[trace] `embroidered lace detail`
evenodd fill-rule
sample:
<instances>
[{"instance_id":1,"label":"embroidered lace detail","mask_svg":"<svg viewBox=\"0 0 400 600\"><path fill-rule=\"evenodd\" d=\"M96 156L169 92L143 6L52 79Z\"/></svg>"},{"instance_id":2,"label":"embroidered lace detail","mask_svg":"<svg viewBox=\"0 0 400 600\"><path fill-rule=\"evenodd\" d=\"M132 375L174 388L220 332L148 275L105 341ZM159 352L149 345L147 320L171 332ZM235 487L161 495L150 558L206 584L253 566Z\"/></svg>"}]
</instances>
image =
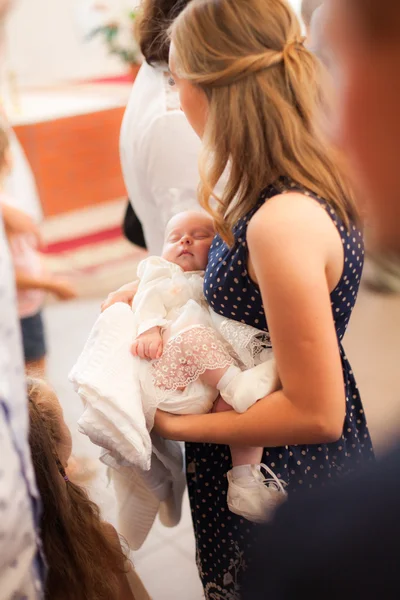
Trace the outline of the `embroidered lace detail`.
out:
<instances>
[{"instance_id":1,"label":"embroidered lace detail","mask_svg":"<svg viewBox=\"0 0 400 600\"><path fill-rule=\"evenodd\" d=\"M234 556L230 561L229 568L225 573L223 579L223 587L213 582L209 583L205 586L205 596L207 600L240 600L241 596L241 588L239 581L247 567L244 557L244 552L239 547L237 543L232 542L234 549Z\"/></svg>"},{"instance_id":2,"label":"embroidered lace detail","mask_svg":"<svg viewBox=\"0 0 400 600\"><path fill-rule=\"evenodd\" d=\"M220 333L234 350L246 368L251 368L262 361L262 352L267 349L272 349L269 333L261 331L248 325L237 322L230 319L224 319L221 323L219 329Z\"/></svg>"},{"instance_id":3,"label":"embroidered lace detail","mask_svg":"<svg viewBox=\"0 0 400 600\"><path fill-rule=\"evenodd\" d=\"M214 329L203 326L195 326L182 332L169 340L160 359L152 362L152 376L155 387L164 390L174 391L184 389L191 383L195 382L205 371L223 368L233 364L234 360L230 355L224 342L219 339Z\"/></svg>"}]
</instances>

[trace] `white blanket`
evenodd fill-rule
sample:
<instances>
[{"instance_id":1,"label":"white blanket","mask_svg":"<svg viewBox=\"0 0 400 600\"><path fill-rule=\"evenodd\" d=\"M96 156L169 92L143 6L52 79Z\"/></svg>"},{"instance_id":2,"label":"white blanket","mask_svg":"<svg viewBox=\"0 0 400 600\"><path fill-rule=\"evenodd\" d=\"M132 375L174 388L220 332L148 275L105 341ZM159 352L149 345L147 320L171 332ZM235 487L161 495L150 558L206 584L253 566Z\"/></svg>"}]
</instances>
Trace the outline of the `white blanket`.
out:
<instances>
[{"instance_id":1,"label":"white blanket","mask_svg":"<svg viewBox=\"0 0 400 600\"><path fill-rule=\"evenodd\" d=\"M85 410L78 422L80 430L88 436L94 444L98 445L128 463L149 471L152 445L146 423L145 413L140 400L141 396L136 377L134 375L135 363L141 360L132 356L130 350L135 334L135 325L133 313L130 307L119 302L100 315L92 330L82 353L70 374L70 379L84 403Z\"/></svg>"},{"instance_id":2,"label":"white blanket","mask_svg":"<svg viewBox=\"0 0 400 600\"><path fill-rule=\"evenodd\" d=\"M146 413L140 401L140 391L134 389L138 384L134 372L138 359L132 356L130 349L133 340L137 335L132 309L127 305L120 303L114 305L101 314L94 326L82 353L72 370L69 377L86 408L78 422L81 432L87 435L93 443L104 449L101 460L112 468L111 477L114 483L119 509L119 530L129 543L132 549L138 549L145 540L161 505L171 497L176 497L175 516L167 516L165 524L171 526L176 525L180 518L180 505L184 488L183 479L183 452L180 444L163 440L154 434L151 439L146 422Z\"/></svg>"},{"instance_id":3,"label":"white blanket","mask_svg":"<svg viewBox=\"0 0 400 600\"><path fill-rule=\"evenodd\" d=\"M254 370L245 381L258 389L260 381L266 388L259 398L276 389L275 381L277 377L268 334L247 325L230 320L211 312L204 299L202 274L197 272L185 273L179 266L157 257L149 257L139 265L138 272L140 283L132 307L122 303L116 303L100 315L91 332L84 349L70 375L70 379L86 407L78 423L80 429L95 444L105 449L101 460L119 472L114 477L119 498L123 497L124 511L129 496L131 509L142 498L139 514L148 511L148 517L140 520L151 525L156 508L171 495L182 475L182 449L174 442L163 442L155 436L152 441L150 436L157 408L176 414L200 414L209 412L218 394L217 390L205 384L199 376L207 370L226 367L234 362L233 354L245 368ZM156 361L146 361L132 355L131 346L135 338L154 327L163 329L164 348L161 358Z\"/></svg>"}]
</instances>

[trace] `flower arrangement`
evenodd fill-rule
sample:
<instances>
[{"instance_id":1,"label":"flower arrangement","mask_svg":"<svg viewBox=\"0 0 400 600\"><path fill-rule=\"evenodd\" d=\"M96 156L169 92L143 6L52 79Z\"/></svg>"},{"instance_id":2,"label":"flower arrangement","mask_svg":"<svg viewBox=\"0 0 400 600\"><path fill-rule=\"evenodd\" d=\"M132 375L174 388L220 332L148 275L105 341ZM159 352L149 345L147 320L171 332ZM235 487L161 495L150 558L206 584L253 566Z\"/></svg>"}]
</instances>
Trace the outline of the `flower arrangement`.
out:
<instances>
[{"instance_id":1,"label":"flower arrangement","mask_svg":"<svg viewBox=\"0 0 400 600\"><path fill-rule=\"evenodd\" d=\"M97 2L92 5L92 9L97 23L95 27L89 32L88 37L90 39L101 36L106 44L110 54L117 56L126 64L130 66L140 64L141 62L141 56L139 48L134 35L134 25L138 12L136 9L124 9L116 10L114 6L110 9L109 2Z\"/></svg>"}]
</instances>

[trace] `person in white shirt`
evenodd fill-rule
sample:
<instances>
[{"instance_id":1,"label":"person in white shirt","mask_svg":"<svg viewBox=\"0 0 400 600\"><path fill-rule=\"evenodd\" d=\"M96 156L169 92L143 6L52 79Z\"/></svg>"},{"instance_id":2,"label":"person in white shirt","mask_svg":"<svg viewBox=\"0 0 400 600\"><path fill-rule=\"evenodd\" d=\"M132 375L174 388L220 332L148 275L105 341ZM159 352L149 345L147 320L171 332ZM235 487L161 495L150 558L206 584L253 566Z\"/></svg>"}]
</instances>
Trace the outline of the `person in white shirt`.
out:
<instances>
[{"instance_id":1,"label":"person in white shirt","mask_svg":"<svg viewBox=\"0 0 400 600\"><path fill-rule=\"evenodd\" d=\"M312 16L310 24L310 50L315 53L332 75L337 76L336 70L333 63L332 53L329 42L327 41L326 28L329 15L329 0L325 0L315 11Z\"/></svg>"},{"instance_id":2,"label":"person in white shirt","mask_svg":"<svg viewBox=\"0 0 400 600\"><path fill-rule=\"evenodd\" d=\"M147 248L152 255L161 255L165 228L171 217L180 212L198 208L197 197L197 187L199 182L198 161L200 142L188 123L184 114L180 109L178 94L169 84L167 30L171 22L187 4L189 0L145 0L142 4L142 12L138 20L137 37L145 60L136 79L122 125L120 145L122 169L130 202L142 225Z\"/></svg>"},{"instance_id":3,"label":"person in white shirt","mask_svg":"<svg viewBox=\"0 0 400 600\"><path fill-rule=\"evenodd\" d=\"M302 0L301 5L301 16L306 29L307 42L310 44L312 37L313 32L312 29L312 20L315 13L323 3L323 0Z\"/></svg>"}]
</instances>

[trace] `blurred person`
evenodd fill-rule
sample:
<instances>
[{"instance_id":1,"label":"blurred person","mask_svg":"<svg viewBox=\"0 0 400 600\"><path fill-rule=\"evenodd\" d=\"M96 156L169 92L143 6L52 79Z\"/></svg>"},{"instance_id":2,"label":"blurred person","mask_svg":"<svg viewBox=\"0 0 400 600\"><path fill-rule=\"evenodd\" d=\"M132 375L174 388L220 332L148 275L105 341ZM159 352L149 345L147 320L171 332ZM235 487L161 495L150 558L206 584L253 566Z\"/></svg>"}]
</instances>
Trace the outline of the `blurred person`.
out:
<instances>
[{"instance_id":1,"label":"blurred person","mask_svg":"<svg viewBox=\"0 0 400 600\"><path fill-rule=\"evenodd\" d=\"M339 62L342 73L340 92L342 104L340 137L347 148L365 195L368 217L373 222L377 245L383 250L398 255L400 247L399 229L400 215L400 204L397 193L398 173L398 149L400 134L398 70L399 59L398 42L400 6L389 1L355 0L334 0L331 9L332 15L329 30L335 44L335 58Z\"/></svg>"},{"instance_id":2,"label":"blurred person","mask_svg":"<svg viewBox=\"0 0 400 600\"><path fill-rule=\"evenodd\" d=\"M137 575L130 574L132 568L123 551L116 531L112 526L101 521L99 508L89 498L84 489L72 482L67 474L72 448L71 434L64 420L62 408L54 392L41 380L28 378L28 396L30 431L29 439L36 476L43 505L41 522L42 542L48 566L45 598L51 600L150 600ZM129 577L133 585L131 589Z\"/></svg>"},{"instance_id":3,"label":"blurred person","mask_svg":"<svg viewBox=\"0 0 400 600\"><path fill-rule=\"evenodd\" d=\"M400 449L396 449L377 464L351 480L343 482L334 489L324 490L315 496L289 502L278 511L275 523L264 529L254 555L254 563L247 575L247 588L243 598L250 600L286 600L303 596L311 599L398 598L400 591L397 570L399 558L398 542L400 535L398 508L400 501ZM340 139L353 160L367 199L370 218L375 230L378 248L392 256L400 265L400 202L397 191L400 183L397 163L400 152L400 81L400 4L388 0L332 0L327 31L333 47L334 55L342 74ZM265 579L265 556L268 551L268 577Z\"/></svg>"},{"instance_id":4,"label":"blurred person","mask_svg":"<svg viewBox=\"0 0 400 600\"><path fill-rule=\"evenodd\" d=\"M145 60L134 83L122 125L120 142L122 169L129 198L133 208L142 225L146 247L152 255L160 255L166 226L171 217L179 212L198 208L197 187L199 182L198 163L199 141L181 110L177 93L168 84L168 54L169 46L166 33L171 22L187 4L189 0L142 0L140 13L137 18L136 37Z\"/></svg>"},{"instance_id":5,"label":"blurred person","mask_svg":"<svg viewBox=\"0 0 400 600\"><path fill-rule=\"evenodd\" d=\"M42 216L42 212L40 200L34 176L24 151L14 131L10 128L9 132L11 152L12 152L14 159L13 169L5 183L5 188L8 194L16 198L21 199L20 207L31 216L33 220L41 220Z\"/></svg>"},{"instance_id":6,"label":"blurred person","mask_svg":"<svg viewBox=\"0 0 400 600\"><path fill-rule=\"evenodd\" d=\"M13 269L4 229L2 211L0 211L0 437L1 441L0 464L0 591L2 600L9 600L13 598L25 598L29 600L39 600L42 596L42 584L45 573L44 562L40 551L39 526L40 504L32 464L28 440L28 418L23 358L16 304L16 296ZM11 0L0 0L0 45L3 45L3 35L7 11L11 4Z\"/></svg>"},{"instance_id":7,"label":"blurred person","mask_svg":"<svg viewBox=\"0 0 400 600\"><path fill-rule=\"evenodd\" d=\"M46 343L42 312L46 292L54 294L61 300L69 300L76 296L75 291L70 283L47 274L42 263L42 259L38 250L37 236L29 233L24 233L25 220L29 221L30 217L22 211L16 213L14 209L12 227L8 226L8 239L14 264L17 290L18 311L20 320L26 368L41 374L45 373ZM15 202L4 190L5 182L13 167L13 158L11 152L9 135L5 129L0 128L0 201L6 212L5 224L10 220L9 216ZM18 213L22 214L23 225L18 227Z\"/></svg>"},{"instance_id":8,"label":"blurred person","mask_svg":"<svg viewBox=\"0 0 400 600\"><path fill-rule=\"evenodd\" d=\"M0 129L7 131L9 147L13 157L13 168L6 174L2 178L2 186L5 193L15 199L18 199L18 206L5 203L0 200L0 208L2 212L4 224L7 231L14 234L31 234L35 238L38 245L41 245L41 237L39 227L37 223L37 218L40 212L40 204L33 176L19 141L9 124L2 106L0 104ZM20 196L27 196L24 203L20 202Z\"/></svg>"},{"instance_id":9,"label":"blurred person","mask_svg":"<svg viewBox=\"0 0 400 600\"><path fill-rule=\"evenodd\" d=\"M397 293L400 289L400 266L394 253L381 245L374 240L374 227L368 215L368 208L360 203L360 209L365 218L365 229L364 234L367 240L368 267L364 275L364 285L375 292L386 294ZM341 75L337 63L334 59L331 45L329 41L328 21L330 13L329 0L325 0L321 6L314 13L311 20L312 42L310 48L326 66L330 75L332 76L334 85L331 89L335 96L337 102L337 95L340 91L343 84L340 80ZM336 136L336 131L339 126L337 117L330 119L331 132ZM364 189L363 198L366 194Z\"/></svg>"},{"instance_id":10,"label":"blurred person","mask_svg":"<svg viewBox=\"0 0 400 600\"><path fill-rule=\"evenodd\" d=\"M18 139L9 122L4 108L1 104L0 99L0 126L7 129L10 142L10 146L13 157L13 168L4 182L4 186L7 193L18 200L18 207L28 214L34 224L42 218L42 209L34 176L24 151Z\"/></svg>"}]
</instances>

